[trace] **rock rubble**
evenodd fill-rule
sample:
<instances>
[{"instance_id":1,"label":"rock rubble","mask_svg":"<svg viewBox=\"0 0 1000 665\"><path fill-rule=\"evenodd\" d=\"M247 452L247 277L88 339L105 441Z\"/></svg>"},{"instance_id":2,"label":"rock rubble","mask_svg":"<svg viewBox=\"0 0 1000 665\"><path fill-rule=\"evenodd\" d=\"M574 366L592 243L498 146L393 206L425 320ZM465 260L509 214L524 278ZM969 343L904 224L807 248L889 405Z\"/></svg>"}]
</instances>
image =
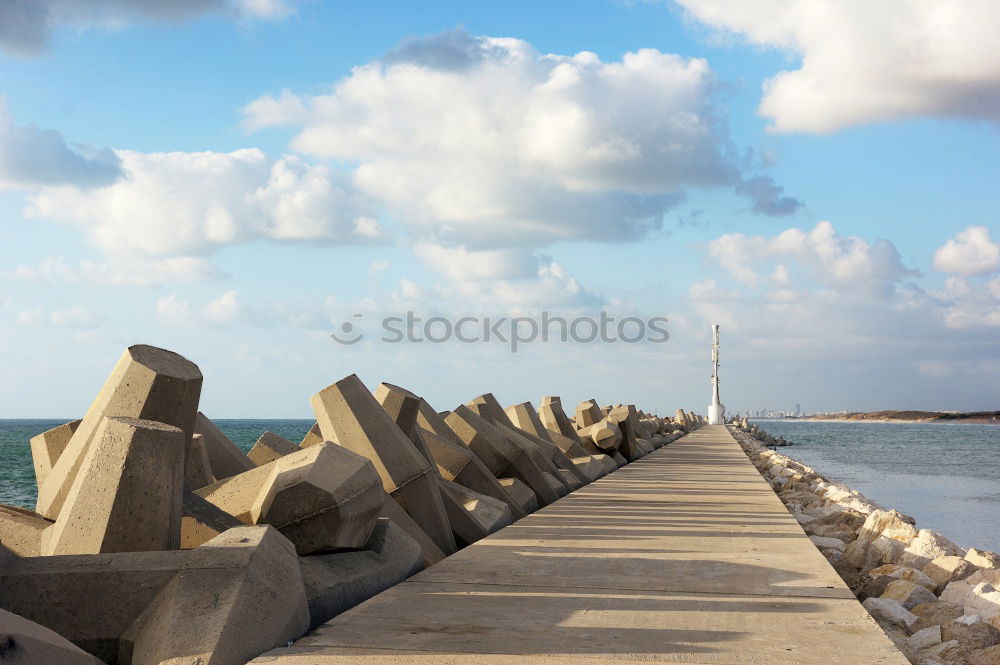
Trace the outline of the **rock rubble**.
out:
<instances>
[{"instance_id":1,"label":"rock rubble","mask_svg":"<svg viewBox=\"0 0 1000 665\"><path fill-rule=\"evenodd\" d=\"M814 470L770 448L775 440L745 420L729 424L731 432L798 522L878 624L914 665L1000 665L1000 554L973 548L967 551L935 531L917 527L913 518L894 510L886 510L846 486L829 481Z\"/></svg>"}]
</instances>

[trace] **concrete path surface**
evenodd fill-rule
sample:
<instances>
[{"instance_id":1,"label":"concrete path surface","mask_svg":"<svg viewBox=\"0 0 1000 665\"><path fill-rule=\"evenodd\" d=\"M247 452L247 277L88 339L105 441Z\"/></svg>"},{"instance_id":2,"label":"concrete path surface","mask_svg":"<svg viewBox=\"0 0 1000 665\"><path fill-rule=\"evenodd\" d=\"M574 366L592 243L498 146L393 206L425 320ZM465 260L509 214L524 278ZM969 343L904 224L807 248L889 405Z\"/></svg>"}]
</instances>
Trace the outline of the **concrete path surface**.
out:
<instances>
[{"instance_id":1,"label":"concrete path surface","mask_svg":"<svg viewBox=\"0 0 1000 665\"><path fill-rule=\"evenodd\" d=\"M725 427L709 425L573 493L328 622L292 646L264 654L252 663L274 665L471 665L647 663L908 665L906 660L871 619L756 470Z\"/></svg>"}]
</instances>

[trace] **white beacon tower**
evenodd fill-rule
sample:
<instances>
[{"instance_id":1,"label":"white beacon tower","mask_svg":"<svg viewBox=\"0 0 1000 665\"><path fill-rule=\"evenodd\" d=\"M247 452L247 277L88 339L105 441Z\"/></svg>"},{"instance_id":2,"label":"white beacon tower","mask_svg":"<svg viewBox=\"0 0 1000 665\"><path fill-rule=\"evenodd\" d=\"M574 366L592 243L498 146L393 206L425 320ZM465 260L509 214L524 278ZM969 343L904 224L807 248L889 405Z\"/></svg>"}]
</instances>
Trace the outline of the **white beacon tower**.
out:
<instances>
[{"instance_id":1,"label":"white beacon tower","mask_svg":"<svg viewBox=\"0 0 1000 665\"><path fill-rule=\"evenodd\" d=\"M719 361L719 324L712 324L712 331L713 335L712 356L713 370L711 378L712 380L712 402L708 407L708 421L710 425L720 425L724 423L725 406L720 402L719 391L719 379L718 375Z\"/></svg>"}]
</instances>

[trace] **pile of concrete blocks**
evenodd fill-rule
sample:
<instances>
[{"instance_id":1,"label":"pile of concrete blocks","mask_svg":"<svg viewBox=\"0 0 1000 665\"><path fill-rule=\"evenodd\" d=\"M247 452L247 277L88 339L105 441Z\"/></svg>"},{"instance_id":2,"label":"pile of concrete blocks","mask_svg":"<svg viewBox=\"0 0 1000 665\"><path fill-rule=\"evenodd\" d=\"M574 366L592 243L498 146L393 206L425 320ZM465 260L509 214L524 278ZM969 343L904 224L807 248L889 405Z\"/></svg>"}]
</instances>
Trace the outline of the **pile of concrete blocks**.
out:
<instances>
[{"instance_id":1,"label":"pile of concrete blocks","mask_svg":"<svg viewBox=\"0 0 1000 665\"><path fill-rule=\"evenodd\" d=\"M449 412L437 412L423 397L387 382L372 392L353 374L317 392L310 400L317 422L299 443L265 431L246 454L199 409L203 376L195 364L170 351L141 345L126 350L83 418L39 434L30 443L39 490L35 511L0 505L0 632L11 636L29 662L143 665L196 662L206 665L240 665L262 652L278 646L461 549L670 442L703 423L699 417L679 410L677 418L661 418L628 405L600 406L594 399L580 404L571 419L556 396L504 407L486 392Z\"/></svg>"}]
</instances>

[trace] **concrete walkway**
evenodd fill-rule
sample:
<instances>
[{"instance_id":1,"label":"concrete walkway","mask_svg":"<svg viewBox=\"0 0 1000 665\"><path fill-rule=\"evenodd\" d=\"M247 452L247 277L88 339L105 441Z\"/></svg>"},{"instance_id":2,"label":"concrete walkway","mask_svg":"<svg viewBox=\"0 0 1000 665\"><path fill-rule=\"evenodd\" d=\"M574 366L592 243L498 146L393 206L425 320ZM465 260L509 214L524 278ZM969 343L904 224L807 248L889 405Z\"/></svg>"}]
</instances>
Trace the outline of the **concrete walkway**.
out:
<instances>
[{"instance_id":1,"label":"concrete walkway","mask_svg":"<svg viewBox=\"0 0 1000 665\"><path fill-rule=\"evenodd\" d=\"M273 665L421 665L650 663L908 665L906 661L860 605L751 464L724 426L707 426L517 522L333 620L289 648L272 651L252 662Z\"/></svg>"}]
</instances>

